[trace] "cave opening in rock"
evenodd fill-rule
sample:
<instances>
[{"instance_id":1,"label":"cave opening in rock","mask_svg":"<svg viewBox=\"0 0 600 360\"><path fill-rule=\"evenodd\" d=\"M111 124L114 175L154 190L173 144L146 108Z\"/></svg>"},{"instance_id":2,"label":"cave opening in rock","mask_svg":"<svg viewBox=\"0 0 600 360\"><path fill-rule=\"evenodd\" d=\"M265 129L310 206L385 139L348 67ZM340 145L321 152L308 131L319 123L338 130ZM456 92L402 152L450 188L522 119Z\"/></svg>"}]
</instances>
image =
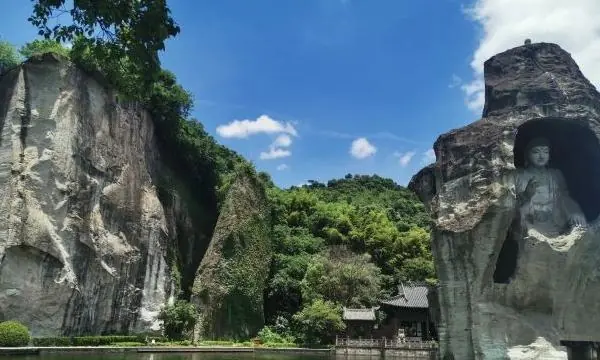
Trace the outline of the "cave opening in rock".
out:
<instances>
[{"instance_id":1,"label":"cave opening in rock","mask_svg":"<svg viewBox=\"0 0 600 360\"><path fill-rule=\"evenodd\" d=\"M593 131L575 120L571 120L551 118L532 120L525 123L518 128L515 140L514 153L514 163L516 167L523 167L525 158L524 149L532 138L541 136L547 138L550 142L550 160L549 167L560 169L565 178L570 195L581 207L588 222L596 219L600 213L600 145Z\"/></svg>"},{"instance_id":2,"label":"cave opening in rock","mask_svg":"<svg viewBox=\"0 0 600 360\"><path fill-rule=\"evenodd\" d=\"M513 276L516 270L519 246L516 237L518 224L515 220L509 230L506 238L503 244L498 257L493 275L493 279L494 283L500 283L507 284Z\"/></svg>"},{"instance_id":3,"label":"cave opening in rock","mask_svg":"<svg viewBox=\"0 0 600 360\"><path fill-rule=\"evenodd\" d=\"M594 133L591 129L575 120L570 120L554 118L546 118L526 122L517 129L514 146L514 164L517 168L525 166L525 149L528 143L535 137L546 137L550 143L550 160L549 167L560 169L565 178L570 196L579 204L588 222L595 220L600 213L600 165L600 145ZM493 277L494 283L508 283L516 270L519 246L519 225L516 218L509 230L498 257Z\"/></svg>"}]
</instances>

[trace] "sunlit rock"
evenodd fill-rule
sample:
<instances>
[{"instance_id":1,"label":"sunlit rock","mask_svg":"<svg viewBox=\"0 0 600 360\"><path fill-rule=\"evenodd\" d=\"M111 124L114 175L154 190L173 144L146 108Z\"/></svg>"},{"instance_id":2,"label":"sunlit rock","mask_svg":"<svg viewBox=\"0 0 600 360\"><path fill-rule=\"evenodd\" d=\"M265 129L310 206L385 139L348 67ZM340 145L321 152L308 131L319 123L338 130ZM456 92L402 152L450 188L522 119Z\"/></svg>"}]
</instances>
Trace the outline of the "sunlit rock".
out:
<instances>
[{"instance_id":1,"label":"sunlit rock","mask_svg":"<svg viewBox=\"0 0 600 360\"><path fill-rule=\"evenodd\" d=\"M111 91L64 59L48 54L12 70L0 77L0 320L16 319L27 325L34 336L93 334L149 330L159 328L155 315L170 297L173 290L170 268L164 256L168 230L164 207L158 199L152 175L159 163L152 122L146 112L133 106L121 106L115 100Z\"/></svg>"}]
</instances>

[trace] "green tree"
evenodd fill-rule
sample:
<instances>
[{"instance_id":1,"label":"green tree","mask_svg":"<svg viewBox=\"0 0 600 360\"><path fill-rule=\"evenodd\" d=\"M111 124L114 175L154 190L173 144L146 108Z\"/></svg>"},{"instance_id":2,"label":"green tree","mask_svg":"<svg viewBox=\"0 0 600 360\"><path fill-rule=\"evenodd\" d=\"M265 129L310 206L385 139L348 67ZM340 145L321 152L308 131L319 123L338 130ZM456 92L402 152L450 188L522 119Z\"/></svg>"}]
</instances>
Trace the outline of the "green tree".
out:
<instances>
[{"instance_id":1,"label":"green tree","mask_svg":"<svg viewBox=\"0 0 600 360\"><path fill-rule=\"evenodd\" d=\"M27 43L19 49L19 53L25 58L29 58L35 55L50 52L56 53L65 57L70 57L70 50L61 44L57 41L48 39L37 39L33 41L28 43Z\"/></svg>"},{"instance_id":2,"label":"green tree","mask_svg":"<svg viewBox=\"0 0 600 360\"><path fill-rule=\"evenodd\" d=\"M308 219L310 229L314 234L327 240L329 245L344 244L348 242L348 235L353 229L353 225L351 221L351 216L355 209L353 206L343 202L317 202L314 206L314 210Z\"/></svg>"},{"instance_id":3,"label":"green tree","mask_svg":"<svg viewBox=\"0 0 600 360\"><path fill-rule=\"evenodd\" d=\"M19 64L20 63L20 59L17 52L15 47L10 43L4 40L0 40L0 74L9 69Z\"/></svg>"},{"instance_id":4,"label":"green tree","mask_svg":"<svg viewBox=\"0 0 600 360\"><path fill-rule=\"evenodd\" d=\"M366 305L375 301L378 296L385 297L395 293L398 282L409 280L419 281L436 279L429 245L428 218L424 205L410 191L388 179L377 176L348 175L341 179L332 179L325 184L314 181L303 187L292 187L286 190L269 188L268 193L272 211L272 218L275 225L272 237L275 251L265 309L269 323L278 316L289 317L317 297L342 303ZM342 244L354 253L371 255L367 265L354 267L351 260L347 267L343 261L336 265L326 256L317 257L313 256L326 248ZM348 300L348 295L336 297L326 292L330 289L352 289L352 286L367 287L372 297L366 300ZM353 272L365 275L365 279L376 280L365 285L352 285L351 281L332 283L335 279L339 281ZM320 241L319 249L310 246L316 238ZM381 292L372 289L376 281L381 288Z\"/></svg>"},{"instance_id":5,"label":"green tree","mask_svg":"<svg viewBox=\"0 0 600 360\"><path fill-rule=\"evenodd\" d=\"M366 254L358 255L340 247L331 249L326 252L312 258L301 284L303 301L312 302L318 299L330 301L349 307L373 306L379 300L380 294L380 269L370 261L370 256Z\"/></svg>"},{"instance_id":6,"label":"green tree","mask_svg":"<svg viewBox=\"0 0 600 360\"><path fill-rule=\"evenodd\" d=\"M6 321L4 322L0 322L0 347L18 347L27 346L30 340L30 336L28 328L24 325L19 322L15 321Z\"/></svg>"},{"instance_id":7,"label":"green tree","mask_svg":"<svg viewBox=\"0 0 600 360\"><path fill-rule=\"evenodd\" d=\"M194 305L184 300L178 300L172 304L167 305L161 310L157 318L163 322L163 329L165 336L171 339L181 339L185 334L193 329L197 320L197 312Z\"/></svg>"},{"instance_id":8,"label":"green tree","mask_svg":"<svg viewBox=\"0 0 600 360\"><path fill-rule=\"evenodd\" d=\"M164 49L164 44L167 39L177 35L180 29L171 16L165 0L82 0L71 2L64 0L34 0L33 14L27 19L39 29L39 34L47 39L52 38L65 42L73 42L77 37L88 47L95 57L106 70L114 66L125 70L123 60L131 65L128 70L134 70L150 83L160 71L158 52ZM48 22L56 19L61 15L65 15L70 17L69 25L59 24L50 28Z\"/></svg>"},{"instance_id":9,"label":"green tree","mask_svg":"<svg viewBox=\"0 0 600 360\"><path fill-rule=\"evenodd\" d=\"M281 316L289 319L295 313L300 310L302 303L302 290L301 283L313 255L318 253L326 247L323 239L314 236L305 228L290 228L284 225L276 225L272 231L272 235L275 253L273 259L266 301L265 313L267 320L271 321Z\"/></svg>"},{"instance_id":10,"label":"green tree","mask_svg":"<svg viewBox=\"0 0 600 360\"><path fill-rule=\"evenodd\" d=\"M293 316L293 326L298 338L305 344L310 345L322 345L331 344L335 338L335 335L344 329L345 325L342 319L342 312L340 307L332 302L319 299L314 302L307 305L299 312Z\"/></svg>"}]
</instances>

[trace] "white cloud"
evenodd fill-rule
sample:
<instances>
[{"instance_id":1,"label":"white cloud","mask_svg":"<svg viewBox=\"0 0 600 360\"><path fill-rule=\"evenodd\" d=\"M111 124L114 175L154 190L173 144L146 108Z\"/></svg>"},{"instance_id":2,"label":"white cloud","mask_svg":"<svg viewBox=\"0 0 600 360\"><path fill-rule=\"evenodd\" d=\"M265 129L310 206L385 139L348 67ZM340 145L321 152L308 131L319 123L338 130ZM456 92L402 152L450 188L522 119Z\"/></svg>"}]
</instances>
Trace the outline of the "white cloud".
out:
<instances>
[{"instance_id":1,"label":"white cloud","mask_svg":"<svg viewBox=\"0 0 600 360\"><path fill-rule=\"evenodd\" d=\"M291 151L279 148L270 147L268 152L261 152L260 155L260 159L265 160L269 160L287 157L291 156Z\"/></svg>"},{"instance_id":2,"label":"white cloud","mask_svg":"<svg viewBox=\"0 0 600 360\"><path fill-rule=\"evenodd\" d=\"M292 140L290 136L286 134L282 134L277 137L269 147L269 152L260 152L260 159L266 160L270 160L280 158L291 156L291 151L284 149L292 145Z\"/></svg>"},{"instance_id":3,"label":"white cloud","mask_svg":"<svg viewBox=\"0 0 600 360\"><path fill-rule=\"evenodd\" d=\"M428 142L418 141L411 139L399 136L393 133L385 131L370 134L368 134L367 137L377 139L381 139L399 141L413 144L418 145L423 145L428 144ZM347 139L356 138L357 135L349 133L335 131L323 130L318 132L320 135L334 138Z\"/></svg>"},{"instance_id":4,"label":"white cloud","mask_svg":"<svg viewBox=\"0 0 600 360\"><path fill-rule=\"evenodd\" d=\"M282 164L278 165L276 169L279 171L282 171L287 169L290 167L286 164Z\"/></svg>"},{"instance_id":5,"label":"white cloud","mask_svg":"<svg viewBox=\"0 0 600 360\"><path fill-rule=\"evenodd\" d=\"M271 144L268 151L264 151L260 153L260 159L269 160L291 156L291 151L284 148L289 148L293 142L291 136L298 136L297 131L291 123L284 123L273 119L266 115L262 115L255 120L235 120L228 124L218 126L216 130L219 135L226 138L246 138L253 135L262 133L267 134L279 134Z\"/></svg>"},{"instance_id":6,"label":"white cloud","mask_svg":"<svg viewBox=\"0 0 600 360\"><path fill-rule=\"evenodd\" d=\"M394 156L399 158L399 164L403 167L407 166L410 162L416 153L415 151L411 151L404 153L396 152L395 151Z\"/></svg>"},{"instance_id":7,"label":"white cloud","mask_svg":"<svg viewBox=\"0 0 600 360\"><path fill-rule=\"evenodd\" d=\"M523 45L525 39L529 38L534 42L555 42L571 54L585 75L597 88L600 84L600 52L600 0L477 0L467 13L482 27L482 37L472 59L473 81L461 87L467 96L467 104L471 110L480 112L484 104L483 62L492 56L513 47Z\"/></svg>"},{"instance_id":8,"label":"white cloud","mask_svg":"<svg viewBox=\"0 0 600 360\"><path fill-rule=\"evenodd\" d=\"M462 82L462 78L455 74L452 75L451 83L447 86L450 88L454 88L461 85L463 81Z\"/></svg>"},{"instance_id":9,"label":"white cloud","mask_svg":"<svg viewBox=\"0 0 600 360\"><path fill-rule=\"evenodd\" d=\"M375 154L377 150L375 146L374 146L365 138L358 138L353 141L351 145L350 154L354 157L358 159L362 159L366 158Z\"/></svg>"},{"instance_id":10,"label":"white cloud","mask_svg":"<svg viewBox=\"0 0 600 360\"><path fill-rule=\"evenodd\" d=\"M429 149L423 153L422 164L424 165L428 165L435 162L436 161L436 157L435 152L433 149Z\"/></svg>"},{"instance_id":11,"label":"white cloud","mask_svg":"<svg viewBox=\"0 0 600 360\"><path fill-rule=\"evenodd\" d=\"M255 120L234 120L228 124L218 126L216 130L219 135L225 138L246 138L252 135L261 133L272 134L282 133L297 136L297 132L291 123L284 123L273 119L267 115L262 115Z\"/></svg>"},{"instance_id":12,"label":"white cloud","mask_svg":"<svg viewBox=\"0 0 600 360\"><path fill-rule=\"evenodd\" d=\"M274 147L288 147L292 144L292 140L290 136L286 134L281 134L283 135L279 135L275 140L272 145Z\"/></svg>"}]
</instances>

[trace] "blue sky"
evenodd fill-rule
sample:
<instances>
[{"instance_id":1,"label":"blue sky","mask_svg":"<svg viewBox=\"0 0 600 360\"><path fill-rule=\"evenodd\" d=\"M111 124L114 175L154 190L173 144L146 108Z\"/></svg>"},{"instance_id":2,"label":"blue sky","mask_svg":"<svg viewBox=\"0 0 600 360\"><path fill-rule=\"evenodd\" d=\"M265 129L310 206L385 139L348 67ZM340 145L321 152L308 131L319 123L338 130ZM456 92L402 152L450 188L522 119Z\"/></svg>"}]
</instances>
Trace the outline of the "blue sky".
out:
<instances>
[{"instance_id":1,"label":"blue sky","mask_svg":"<svg viewBox=\"0 0 600 360\"><path fill-rule=\"evenodd\" d=\"M166 52L161 55L163 66L175 72L181 84L194 94L196 102L193 114L219 142L239 152L254 163L258 169L269 172L277 184L284 187L303 183L310 179L322 181L342 177L347 173L378 174L404 184L429 160L431 146L439 134L471 122L480 116L482 103L481 69L483 61L497 52L522 44L524 38L533 35L533 41L557 41L590 69L598 57L596 35L581 35L584 30L598 35L600 10L596 0L549 0L556 7L540 8L538 0L477 0L473 2L454 0L255 0L251 1L235 0L207 1L170 0L169 5L183 32L167 43ZM35 38L37 31L26 21L31 9L31 1L7 0L0 18L0 36L18 45ZM572 25L547 20L553 11L570 11L581 20L575 32ZM589 80L600 79L600 71L596 71ZM589 42L582 44L582 36Z\"/></svg>"}]
</instances>

